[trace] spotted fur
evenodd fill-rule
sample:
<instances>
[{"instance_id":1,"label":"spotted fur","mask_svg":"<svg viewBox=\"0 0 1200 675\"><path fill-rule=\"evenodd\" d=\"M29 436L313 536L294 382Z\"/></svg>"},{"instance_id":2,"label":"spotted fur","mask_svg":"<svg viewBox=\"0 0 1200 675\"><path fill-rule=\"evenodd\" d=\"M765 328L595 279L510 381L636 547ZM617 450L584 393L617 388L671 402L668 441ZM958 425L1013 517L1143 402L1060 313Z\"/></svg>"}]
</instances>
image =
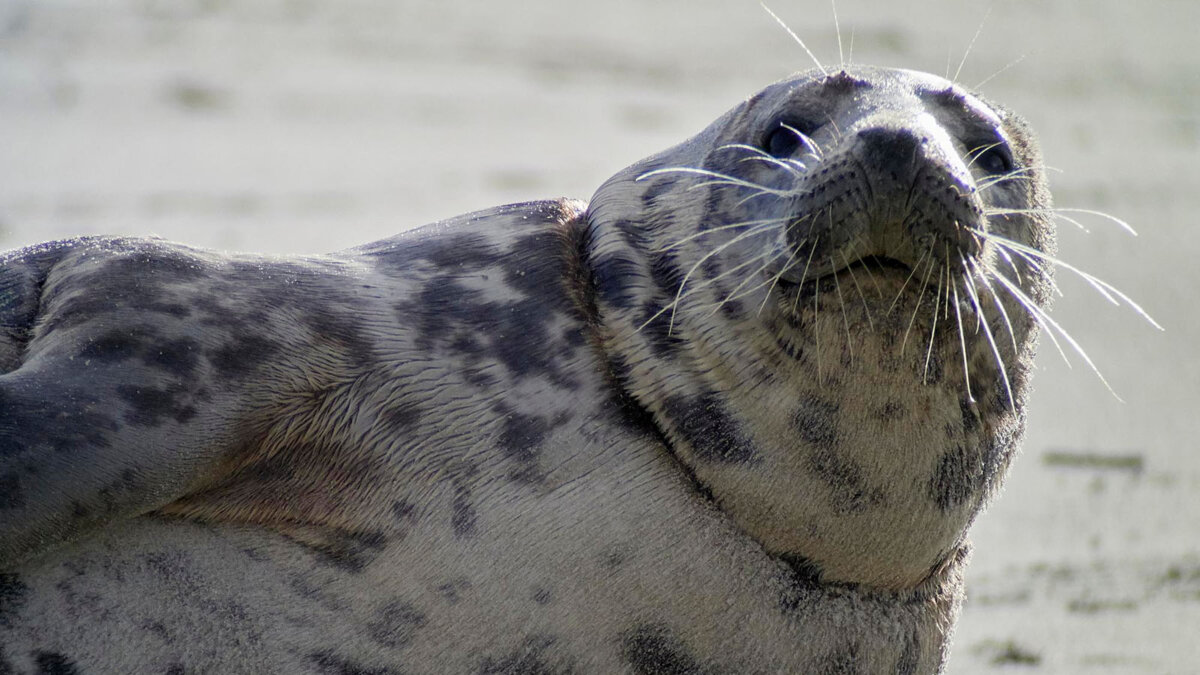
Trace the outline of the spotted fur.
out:
<instances>
[{"instance_id":1,"label":"spotted fur","mask_svg":"<svg viewBox=\"0 0 1200 675\"><path fill-rule=\"evenodd\" d=\"M834 74L807 73L773 84L692 139L616 174L586 203L566 200L517 204L455 218L369 245L324 256L286 258L212 252L156 240L99 237L49 243L4 254L0 274L0 672L575 673L930 673L941 669L961 598L969 525L1001 480L1019 442L1037 319L1027 303L1046 302L1049 274L1002 242L1050 252L1049 199L1033 139L1017 117L941 79L907 71L859 68Z\"/></svg>"}]
</instances>

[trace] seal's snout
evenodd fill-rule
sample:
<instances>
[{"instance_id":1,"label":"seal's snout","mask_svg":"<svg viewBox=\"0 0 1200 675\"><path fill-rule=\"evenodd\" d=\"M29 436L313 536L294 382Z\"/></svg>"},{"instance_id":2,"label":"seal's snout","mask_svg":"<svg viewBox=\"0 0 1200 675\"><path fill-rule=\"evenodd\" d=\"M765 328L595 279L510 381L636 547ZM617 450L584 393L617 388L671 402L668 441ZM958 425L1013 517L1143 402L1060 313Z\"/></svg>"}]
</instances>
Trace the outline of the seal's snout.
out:
<instances>
[{"instance_id":1,"label":"seal's snout","mask_svg":"<svg viewBox=\"0 0 1200 675\"><path fill-rule=\"evenodd\" d=\"M893 119L866 120L830 146L819 166L806 175L794 208L807 216L789 229L789 243L799 261L814 260L812 269L818 276L834 273L854 260L872 256L912 266L932 251L953 267L978 254L979 242L970 230L983 227L982 204L969 171L948 133L925 114L915 119Z\"/></svg>"}]
</instances>

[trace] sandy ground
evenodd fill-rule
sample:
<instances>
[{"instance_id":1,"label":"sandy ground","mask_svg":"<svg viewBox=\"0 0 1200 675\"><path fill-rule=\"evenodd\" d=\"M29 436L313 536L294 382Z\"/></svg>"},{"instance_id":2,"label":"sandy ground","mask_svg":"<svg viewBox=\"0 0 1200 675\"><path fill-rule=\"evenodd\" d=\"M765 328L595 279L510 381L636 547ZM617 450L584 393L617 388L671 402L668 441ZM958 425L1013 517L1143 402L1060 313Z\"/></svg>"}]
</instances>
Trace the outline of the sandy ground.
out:
<instances>
[{"instance_id":1,"label":"sandy ground","mask_svg":"<svg viewBox=\"0 0 1200 675\"><path fill-rule=\"evenodd\" d=\"M596 3L508 0L451 7L445 2L253 0L134 1L0 0L0 247L80 233L151 233L209 247L315 253L371 240L438 218L512 201L567 195L586 198L611 172L690 135L760 86L811 64L755 2L655 0ZM844 54L855 61L954 73L981 20L984 26L958 77L970 86L1021 60L989 81L982 91L1022 112L1040 132L1059 205L1099 209L1121 216L1141 232L1135 239L1099 218L1081 216L1091 235L1063 226L1061 256L1126 290L1167 328L1158 333L1130 311L1112 307L1084 284L1066 278L1054 316L1084 346L1125 403L1119 402L1076 356L1069 370L1051 345L1043 345L1026 447L1000 500L977 523L969 597L948 672L1200 673L1200 458L1193 438L1200 380L1194 290L1200 280L1195 214L1200 208L1200 52L1195 46L1200 3L1182 0L1011 1L984 3L838 1ZM828 64L839 61L833 15L827 2L774 1L777 10Z\"/></svg>"}]
</instances>

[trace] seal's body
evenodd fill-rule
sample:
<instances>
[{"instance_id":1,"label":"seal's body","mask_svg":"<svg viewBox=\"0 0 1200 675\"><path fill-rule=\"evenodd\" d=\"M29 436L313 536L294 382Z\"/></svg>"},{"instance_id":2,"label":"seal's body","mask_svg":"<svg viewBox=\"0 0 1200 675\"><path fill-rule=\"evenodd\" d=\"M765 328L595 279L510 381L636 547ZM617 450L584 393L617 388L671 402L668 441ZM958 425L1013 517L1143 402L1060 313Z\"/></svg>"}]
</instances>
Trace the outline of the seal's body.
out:
<instances>
[{"instance_id":1,"label":"seal's body","mask_svg":"<svg viewBox=\"0 0 1200 675\"><path fill-rule=\"evenodd\" d=\"M158 241L99 238L46 244L7 254L0 277L0 605L0 672L564 673L569 672L933 672L941 667L960 599L967 527L1002 477L1020 438L1028 369L1050 278L1031 254L1054 246L1040 158L1019 120L942 79L906 71L857 69L795 76L760 92L693 139L617 174L586 204L566 200L513 205L473 214L333 255L301 259L219 254Z\"/></svg>"}]
</instances>

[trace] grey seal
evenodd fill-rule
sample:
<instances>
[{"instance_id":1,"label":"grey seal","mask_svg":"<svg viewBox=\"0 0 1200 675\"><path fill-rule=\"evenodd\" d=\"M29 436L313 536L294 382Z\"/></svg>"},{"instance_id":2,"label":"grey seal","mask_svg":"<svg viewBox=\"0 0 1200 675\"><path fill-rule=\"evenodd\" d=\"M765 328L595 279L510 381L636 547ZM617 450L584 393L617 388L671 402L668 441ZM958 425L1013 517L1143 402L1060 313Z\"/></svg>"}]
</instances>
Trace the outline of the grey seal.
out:
<instances>
[{"instance_id":1,"label":"grey seal","mask_svg":"<svg viewBox=\"0 0 1200 675\"><path fill-rule=\"evenodd\" d=\"M587 202L560 200L510 205L454 218L372 244L324 256L284 257L213 252L158 240L100 237L47 243L3 255L0 279L0 672L501 673L935 672L942 668L961 599L970 524L1003 478L1022 437L1031 361L1050 286L1054 231L1037 143L1020 117L944 79L912 71L850 67L795 75L750 97L692 139L617 173Z\"/></svg>"}]
</instances>

